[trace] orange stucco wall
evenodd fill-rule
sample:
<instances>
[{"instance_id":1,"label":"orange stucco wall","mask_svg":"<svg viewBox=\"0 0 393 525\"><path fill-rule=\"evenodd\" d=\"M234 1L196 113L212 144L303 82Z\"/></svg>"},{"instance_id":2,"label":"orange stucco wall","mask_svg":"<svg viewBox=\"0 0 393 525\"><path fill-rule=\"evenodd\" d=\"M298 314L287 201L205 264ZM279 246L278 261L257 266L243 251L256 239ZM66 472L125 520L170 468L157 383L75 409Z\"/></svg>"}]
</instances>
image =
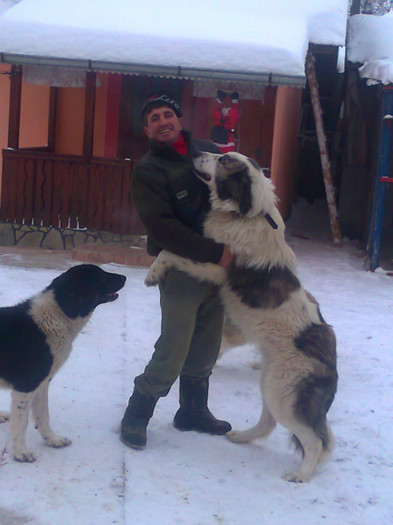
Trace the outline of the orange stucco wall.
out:
<instances>
[{"instance_id":1,"label":"orange stucco wall","mask_svg":"<svg viewBox=\"0 0 393 525\"><path fill-rule=\"evenodd\" d=\"M274 126L274 135L271 168L271 178L274 183L279 200L279 209L284 219L286 219L290 211L293 200L297 167L298 136L300 117L302 90L293 88L283 87L279 87L277 93Z\"/></svg>"},{"instance_id":2,"label":"orange stucco wall","mask_svg":"<svg viewBox=\"0 0 393 525\"><path fill-rule=\"evenodd\" d=\"M45 146L47 142L48 119L49 107L48 109L49 91L49 87L22 83L21 116L19 142L19 147L30 147ZM0 74L0 151L8 146L8 139L9 106L10 88L10 80L8 75ZM0 72L6 72L10 71L10 66L6 65L0 65ZM2 154L0 160L0 178L2 171Z\"/></svg>"},{"instance_id":3,"label":"orange stucco wall","mask_svg":"<svg viewBox=\"0 0 393 525\"><path fill-rule=\"evenodd\" d=\"M21 113L19 145L20 148L46 146L48 141L48 128L49 106L49 87L24 83L22 85Z\"/></svg>"},{"instance_id":4,"label":"orange stucco wall","mask_svg":"<svg viewBox=\"0 0 393 525\"><path fill-rule=\"evenodd\" d=\"M81 155L83 147L84 104L85 91L84 88L60 88L57 90L56 111L55 150L59 154L68 154Z\"/></svg>"},{"instance_id":5,"label":"orange stucco wall","mask_svg":"<svg viewBox=\"0 0 393 525\"><path fill-rule=\"evenodd\" d=\"M82 155L83 146L84 111L85 103L85 92L84 88L59 88L57 98L56 136L55 145L55 152L61 154L67 154ZM104 156L105 140L106 116L108 81L108 75L102 74L97 75L99 83L96 90L95 113L94 143L93 156Z\"/></svg>"}]
</instances>

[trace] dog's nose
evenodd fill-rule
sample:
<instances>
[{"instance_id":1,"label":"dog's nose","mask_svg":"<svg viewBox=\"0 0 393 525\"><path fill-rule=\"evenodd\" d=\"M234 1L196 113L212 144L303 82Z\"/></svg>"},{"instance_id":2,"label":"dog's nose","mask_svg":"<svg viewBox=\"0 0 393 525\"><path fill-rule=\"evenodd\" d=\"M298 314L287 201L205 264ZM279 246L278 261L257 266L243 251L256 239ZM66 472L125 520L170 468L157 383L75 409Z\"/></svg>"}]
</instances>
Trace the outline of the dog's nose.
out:
<instances>
[{"instance_id":1,"label":"dog's nose","mask_svg":"<svg viewBox=\"0 0 393 525\"><path fill-rule=\"evenodd\" d=\"M225 166L225 165L228 161L228 159L227 155L222 155L218 160L219 163Z\"/></svg>"}]
</instances>

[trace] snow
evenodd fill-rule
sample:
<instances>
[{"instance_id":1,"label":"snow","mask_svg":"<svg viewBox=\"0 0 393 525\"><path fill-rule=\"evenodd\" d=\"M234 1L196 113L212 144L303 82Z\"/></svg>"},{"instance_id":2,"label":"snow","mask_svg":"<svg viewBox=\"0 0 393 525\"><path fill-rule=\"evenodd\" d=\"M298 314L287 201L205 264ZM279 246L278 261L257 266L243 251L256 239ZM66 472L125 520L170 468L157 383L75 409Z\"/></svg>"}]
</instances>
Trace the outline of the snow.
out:
<instances>
[{"instance_id":1,"label":"snow","mask_svg":"<svg viewBox=\"0 0 393 525\"><path fill-rule=\"evenodd\" d=\"M348 38L347 57L351 62L364 64L359 69L360 77L368 79L368 84L380 83L385 84L393 83L393 12L391 11L382 16L364 15L355 15L351 17L348 22Z\"/></svg>"},{"instance_id":2,"label":"snow","mask_svg":"<svg viewBox=\"0 0 393 525\"><path fill-rule=\"evenodd\" d=\"M345 41L347 10L347 0L301 0L297 2L290 0L248 0L247 8L240 2L233 0L200 0L196 3L173 0L169 3L156 0L145 2L125 0L85 0L23 0L4 12L0 20L0 52L43 57L57 57L118 63L125 63L210 70L237 71L252 73L271 73L294 76L304 76L304 62L309 42L320 44L343 45Z\"/></svg>"},{"instance_id":3,"label":"snow","mask_svg":"<svg viewBox=\"0 0 393 525\"><path fill-rule=\"evenodd\" d=\"M298 485L283 481L280 475L296 467L299 459L289 447L286 429L279 426L267 440L245 445L235 445L224 437L177 431L170 423L178 406L178 385L174 385L167 397L160 400L148 430L148 447L143 451L130 450L119 441L119 424L133 385L133 378L142 371L150 356L159 331L160 320L158 290L143 286L146 270L111 264L102 267L127 275L127 283L116 302L100 306L76 341L70 358L54 379L50 393L51 419L54 430L72 438L72 446L57 450L44 446L38 433L30 423L27 435L28 445L39 455L36 464L18 464L9 456L9 423L0 425L0 525L51 525L55 524L188 525L285 525L289 523L308 525L367 525L392 523L393 513L393 408L393 357L391 349L391 322L393 311L392 277L381 269L372 274L363 270L360 252L350 242L334 247L329 236L326 207L319 203L312 205L304 204L295 208L288 230L288 238L298 257L299 272L306 287L319 300L324 318L334 326L338 341L339 388L328 416L338 442L331 461L308 484ZM218 417L225 418L236 428L244 428L257 421L260 411L258 383L259 372L250 365L257 357L252 347L244 346L227 351L216 365L210 383L210 407ZM35 264L32 255L3 254L0 258L0 305L10 305L39 291L52 279L74 263L65 257L48 254L41 265ZM0 390L0 409L6 409L9 403L9 392Z\"/></svg>"}]
</instances>

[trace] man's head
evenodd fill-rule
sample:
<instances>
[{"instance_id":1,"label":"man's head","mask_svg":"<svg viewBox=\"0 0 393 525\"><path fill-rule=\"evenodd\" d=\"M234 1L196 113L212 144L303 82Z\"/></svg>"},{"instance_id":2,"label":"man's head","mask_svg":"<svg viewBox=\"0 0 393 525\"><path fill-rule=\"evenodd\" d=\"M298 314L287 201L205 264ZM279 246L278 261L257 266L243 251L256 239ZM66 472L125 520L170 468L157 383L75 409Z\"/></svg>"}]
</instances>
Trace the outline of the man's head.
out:
<instances>
[{"instance_id":1,"label":"man's head","mask_svg":"<svg viewBox=\"0 0 393 525\"><path fill-rule=\"evenodd\" d=\"M168 92L159 91L147 99L142 109L142 116L144 123L144 130L149 139L153 139L162 144L171 144L177 141L183 124L182 114L180 106L177 102Z\"/></svg>"}]
</instances>

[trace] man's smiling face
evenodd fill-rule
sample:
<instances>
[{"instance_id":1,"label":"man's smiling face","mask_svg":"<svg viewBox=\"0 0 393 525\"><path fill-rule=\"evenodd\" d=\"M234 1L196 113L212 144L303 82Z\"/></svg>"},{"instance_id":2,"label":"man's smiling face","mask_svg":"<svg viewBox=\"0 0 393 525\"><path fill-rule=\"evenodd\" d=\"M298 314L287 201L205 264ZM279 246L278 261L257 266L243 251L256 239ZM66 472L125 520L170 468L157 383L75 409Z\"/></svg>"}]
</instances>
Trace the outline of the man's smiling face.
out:
<instances>
[{"instance_id":1,"label":"man's smiling face","mask_svg":"<svg viewBox=\"0 0 393 525\"><path fill-rule=\"evenodd\" d=\"M181 130L182 129L183 119L178 117L172 109L166 106L152 109L147 116L147 122L144 128L145 133L149 139L153 139L162 144L171 144L177 141Z\"/></svg>"}]
</instances>

